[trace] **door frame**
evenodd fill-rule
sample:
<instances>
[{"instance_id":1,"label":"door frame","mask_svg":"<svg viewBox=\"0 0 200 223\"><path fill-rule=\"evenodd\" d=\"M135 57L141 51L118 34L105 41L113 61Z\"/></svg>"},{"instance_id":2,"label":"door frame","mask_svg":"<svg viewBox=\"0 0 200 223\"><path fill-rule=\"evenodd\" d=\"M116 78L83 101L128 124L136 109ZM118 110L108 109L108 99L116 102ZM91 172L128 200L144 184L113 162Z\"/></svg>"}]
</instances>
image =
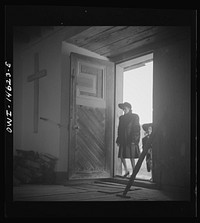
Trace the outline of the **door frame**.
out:
<instances>
[{"instance_id":1,"label":"door frame","mask_svg":"<svg viewBox=\"0 0 200 223\"><path fill-rule=\"evenodd\" d=\"M123 78L124 72L141 66L145 63L153 60L153 51L140 55L134 56L135 57L125 59L121 62L116 62L115 65L116 69L115 76L115 129L114 138L116 143L118 125L119 121L119 116L123 114L122 110L119 110L118 105L118 104L123 102ZM122 165L120 160L118 157L118 151L119 149L115 142L114 147L114 176L117 175L121 175L122 173ZM155 171L152 171L152 179L153 177L153 172Z\"/></svg>"}]
</instances>

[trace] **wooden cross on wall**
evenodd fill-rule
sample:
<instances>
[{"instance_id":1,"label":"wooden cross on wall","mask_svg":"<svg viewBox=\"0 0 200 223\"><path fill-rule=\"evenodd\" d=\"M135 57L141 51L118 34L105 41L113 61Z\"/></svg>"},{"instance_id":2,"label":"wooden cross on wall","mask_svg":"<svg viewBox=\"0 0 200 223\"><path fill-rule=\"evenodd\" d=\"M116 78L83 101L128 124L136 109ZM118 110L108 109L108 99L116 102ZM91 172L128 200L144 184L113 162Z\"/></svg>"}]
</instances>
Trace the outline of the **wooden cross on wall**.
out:
<instances>
[{"instance_id":1,"label":"wooden cross on wall","mask_svg":"<svg viewBox=\"0 0 200 223\"><path fill-rule=\"evenodd\" d=\"M34 81L34 114L33 121L34 133L36 133L38 132L38 128L39 112L39 79L47 75L47 71L44 69L39 71L39 54L37 53L35 53L34 58L34 74L28 76L27 81L30 82Z\"/></svg>"}]
</instances>

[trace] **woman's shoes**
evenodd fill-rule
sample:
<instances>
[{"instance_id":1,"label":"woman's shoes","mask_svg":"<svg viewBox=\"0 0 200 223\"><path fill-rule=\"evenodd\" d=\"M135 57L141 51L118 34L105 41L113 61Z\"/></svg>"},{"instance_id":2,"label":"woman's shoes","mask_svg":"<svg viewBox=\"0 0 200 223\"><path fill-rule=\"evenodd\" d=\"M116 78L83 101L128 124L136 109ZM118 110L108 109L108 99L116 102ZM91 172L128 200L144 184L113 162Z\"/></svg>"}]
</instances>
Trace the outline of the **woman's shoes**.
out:
<instances>
[{"instance_id":1,"label":"woman's shoes","mask_svg":"<svg viewBox=\"0 0 200 223\"><path fill-rule=\"evenodd\" d=\"M129 170L123 177L126 178L124 177L128 177L129 173Z\"/></svg>"}]
</instances>

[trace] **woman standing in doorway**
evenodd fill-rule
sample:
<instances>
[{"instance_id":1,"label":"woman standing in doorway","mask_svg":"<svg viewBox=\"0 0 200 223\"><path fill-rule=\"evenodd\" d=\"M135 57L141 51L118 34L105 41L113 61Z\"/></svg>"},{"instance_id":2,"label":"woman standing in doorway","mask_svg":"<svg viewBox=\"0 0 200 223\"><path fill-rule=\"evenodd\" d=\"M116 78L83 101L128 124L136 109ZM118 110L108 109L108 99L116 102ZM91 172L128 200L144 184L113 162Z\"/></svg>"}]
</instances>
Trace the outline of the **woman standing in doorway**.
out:
<instances>
[{"instance_id":1,"label":"woman standing in doorway","mask_svg":"<svg viewBox=\"0 0 200 223\"><path fill-rule=\"evenodd\" d=\"M119 147L119 151L118 156L121 160L125 170L125 174L124 177L128 176L130 174L127 168L126 158L129 158L131 162L132 167L132 171L135 167L135 158L139 158L140 152L139 147L140 135L140 131L139 116L136 114L132 113L132 107L130 103L126 102L125 103L121 103L117 106L124 111L124 115L120 116L119 119L118 134L116 142Z\"/></svg>"}]
</instances>

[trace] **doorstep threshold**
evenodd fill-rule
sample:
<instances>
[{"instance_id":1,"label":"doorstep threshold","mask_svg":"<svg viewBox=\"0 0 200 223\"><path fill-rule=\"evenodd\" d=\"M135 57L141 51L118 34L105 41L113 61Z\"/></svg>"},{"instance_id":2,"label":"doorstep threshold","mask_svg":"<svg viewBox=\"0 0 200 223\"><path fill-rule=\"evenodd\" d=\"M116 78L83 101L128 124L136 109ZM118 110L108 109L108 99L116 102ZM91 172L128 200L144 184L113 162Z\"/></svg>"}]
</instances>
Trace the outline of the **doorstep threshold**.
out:
<instances>
[{"instance_id":1,"label":"doorstep threshold","mask_svg":"<svg viewBox=\"0 0 200 223\"><path fill-rule=\"evenodd\" d=\"M158 186L153 182L149 180L144 179L140 179L136 178L133 183L132 186L142 187L147 188L154 189L158 189ZM124 178L121 176L115 176L112 178L106 178L98 179L99 181L110 182L115 183L128 185L126 184L129 182L130 178Z\"/></svg>"}]
</instances>

